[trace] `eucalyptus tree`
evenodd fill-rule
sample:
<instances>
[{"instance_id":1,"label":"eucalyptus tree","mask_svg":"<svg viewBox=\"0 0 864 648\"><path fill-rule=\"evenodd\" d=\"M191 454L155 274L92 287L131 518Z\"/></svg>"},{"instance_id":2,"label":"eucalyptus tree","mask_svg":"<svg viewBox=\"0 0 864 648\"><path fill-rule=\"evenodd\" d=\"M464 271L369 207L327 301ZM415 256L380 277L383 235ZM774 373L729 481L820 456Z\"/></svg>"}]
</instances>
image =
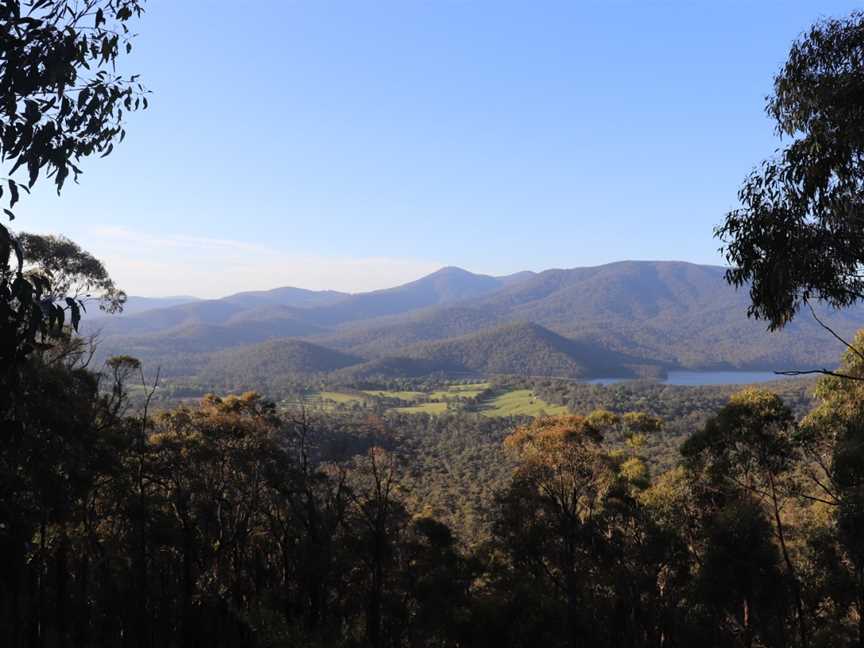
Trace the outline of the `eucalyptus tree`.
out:
<instances>
[{"instance_id":1,"label":"eucalyptus tree","mask_svg":"<svg viewBox=\"0 0 864 648\"><path fill-rule=\"evenodd\" d=\"M0 179L0 197L9 200L4 212L11 221L15 216L12 210L21 197L41 179L50 181L59 193L70 176L76 182L82 172L81 161L91 155L109 156L115 144L125 137L124 119L129 112L147 107L147 92L136 75L126 76L116 73L121 57L131 51L134 36L130 24L143 14L144 0L1 0L0 5L0 159L5 165L6 177ZM80 304L73 298L58 300L49 277L42 273L26 274L22 246L8 226L0 223L0 380L9 380L9 371L32 352L40 338L44 341L62 329L65 310L71 310L73 323L78 323Z\"/></svg>"},{"instance_id":2,"label":"eucalyptus tree","mask_svg":"<svg viewBox=\"0 0 864 648\"><path fill-rule=\"evenodd\" d=\"M787 138L788 143L749 174L739 192L740 207L727 213L724 223L715 230L730 266L726 279L737 286L749 286L751 299L750 314L766 320L772 330L787 324L807 301L820 299L835 307L849 306L864 296L864 99L864 12L857 11L844 18L818 21L792 45L786 62L774 80L773 93L767 98L766 113L773 119L778 137Z\"/></svg>"},{"instance_id":3,"label":"eucalyptus tree","mask_svg":"<svg viewBox=\"0 0 864 648\"><path fill-rule=\"evenodd\" d=\"M838 559L830 566L835 586L842 580L848 585L849 596L835 595L835 602L841 609L846 606L857 615L858 645L864 646L864 381L864 358L860 350L864 344L864 332L859 332L844 356L837 374L859 379L854 381L837 375L821 378L815 391L817 404L801 423L801 441L806 461L805 465L808 489L802 494L824 511L823 516L827 521L820 535L814 536L814 543L823 557L834 553ZM841 594L837 588L833 587L835 594Z\"/></svg>"},{"instance_id":4,"label":"eucalyptus tree","mask_svg":"<svg viewBox=\"0 0 864 648\"><path fill-rule=\"evenodd\" d=\"M644 485L645 474L637 460L620 453L609 453L603 444L605 435L635 435L642 431L656 430L660 421L645 415L620 416L604 411L596 411L586 416L576 415L542 418L521 427L505 439L505 446L515 454L517 465L510 487L500 496L495 516L493 534L518 574L534 583L543 596L551 596L548 612L553 613L566 633L559 639L572 647L587 645L642 645L653 631L641 621L633 622L635 612L650 595L632 590L645 584L644 573L637 574L627 556L636 557L650 544L635 495ZM620 613L625 623L605 623Z\"/></svg>"},{"instance_id":5,"label":"eucalyptus tree","mask_svg":"<svg viewBox=\"0 0 864 648\"><path fill-rule=\"evenodd\" d=\"M742 520L750 520L750 527L740 529L753 538L762 524L752 506L761 506L769 515L794 597L800 642L805 648L810 642L808 615L804 607L801 578L790 547L790 531L782 510L801 491L794 482L795 470L802 456L796 422L791 411L776 394L765 390L747 389L733 395L727 404L684 444L682 452L686 465L709 490L718 490L721 499L728 491L734 494L727 499L736 504ZM771 551L766 548L764 558L770 562ZM722 539L732 539L731 535L723 535Z\"/></svg>"}]
</instances>

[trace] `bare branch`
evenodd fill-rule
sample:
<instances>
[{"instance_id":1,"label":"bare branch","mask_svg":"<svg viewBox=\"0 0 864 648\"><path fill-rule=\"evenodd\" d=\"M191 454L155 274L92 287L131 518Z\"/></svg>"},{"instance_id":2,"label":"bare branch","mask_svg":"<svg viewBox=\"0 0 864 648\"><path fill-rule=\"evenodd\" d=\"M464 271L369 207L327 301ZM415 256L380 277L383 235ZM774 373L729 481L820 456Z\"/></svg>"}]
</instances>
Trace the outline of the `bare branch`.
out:
<instances>
[{"instance_id":1,"label":"bare branch","mask_svg":"<svg viewBox=\"0 0 864 648\"><path fill-rule=\"evenodd\" d=\"M831 334L834 338L841 342L846 348L850 350L864 362L864 353L863 353L847 341L826 324L817 316L813 307L809 302L806 302L813 317L821 327Z\"/></svg>"},{"instance_id":2,"label":"bare branch","mask_svg":"<svg viewBox=\"0 0 864 648\"><path fill-rule=\"evenodd\" d=\"M816 374L830 376L845 379L859 381L864 381L864 376L855 376L836 372L825 369L815 369L811 370L798 370L778 371L774 371L774 375L795 376L812 375Z\"/></svg>"}]
</instances>

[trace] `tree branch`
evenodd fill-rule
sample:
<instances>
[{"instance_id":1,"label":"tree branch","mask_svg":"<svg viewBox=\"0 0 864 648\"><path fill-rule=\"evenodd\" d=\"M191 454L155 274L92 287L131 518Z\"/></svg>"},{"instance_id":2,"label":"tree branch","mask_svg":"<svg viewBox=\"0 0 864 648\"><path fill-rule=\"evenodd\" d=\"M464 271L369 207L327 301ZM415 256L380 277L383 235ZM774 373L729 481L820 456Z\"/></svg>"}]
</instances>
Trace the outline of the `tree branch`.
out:
<instances>
[{"instance_id":1,"label":"tree branch","mask_svg":"<svg viewBox=\"0 0 864 648\"><path fill-rule=\"evenodd\" d=\"M847 341L826 324L817 316L813 307L808 300L807 305L813 317L821 327L831 334L834 338L841 342L846 348L850 350L864 362L864 353L863 353Z\"/></svg>"},{"instance_id":2,"label":"tree branch","mask_svg":"<svg viewBox=\"0 0 864 648\"><path fill-rule=\"evenodd\" d=\"M858 381L864 381L864 376L855 376L836 372L825 369L815 369L811 370L798 370L776 371L772 372L776 375L795 376L812 375L817 374Z\"/></svg>"}]
</instances>

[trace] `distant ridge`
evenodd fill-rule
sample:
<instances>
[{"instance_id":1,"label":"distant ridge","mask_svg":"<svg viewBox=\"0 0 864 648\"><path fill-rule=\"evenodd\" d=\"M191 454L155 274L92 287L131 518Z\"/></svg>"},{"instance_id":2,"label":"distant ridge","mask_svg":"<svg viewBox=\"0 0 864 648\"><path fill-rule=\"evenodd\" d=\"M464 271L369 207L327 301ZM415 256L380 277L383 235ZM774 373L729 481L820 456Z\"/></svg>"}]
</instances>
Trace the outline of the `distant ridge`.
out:
<instances>
[{"instance_id":1,"label":"distant ridge","mask_svg":"<svg viewBox=\"0 0 864 648\"><path fill-rule=\"evenodd\" d=\"M350 296L349 293L329 290L315 291L291 287L282 287L269 290L240 292L225 297L220 300L250 308L262 306L283 306L305 308L330 305Z\"/></svg>"},{"instance_id":2,"label":"distant ridge","mask_svg":"<svg viewBox=\"0 0 864 648\"><path fill-rule=\"evenodd\" d=\"M200 300L197 297L180 295L180 296L153 297L145 297L129 295L123 307L123 310L120 316L125 316L138 314L142 312L159 308L165 308L193 302Z\"/></svg>"},{"instance_id":3,"label":"distant ridge","mask_svg":"<svg viewBox=\"0 0 864 648\"><path fill-rule=\"evenodd\" d=\"M281 377L296 375L306 375L330 372L363 362L361 358L298 340L274 340L248 347L239 347L214 354L201 372L202 378L233 386L245 387L265 384Z\"/></svg>"},{"instance_id":4,"label":"distant ridge","mask_svg":"<svg viewBox=\"0 0 864 648\"><path fill-rule=\"evenodd\" d=\"M802 316L778 334L767 333L764 323L746 318L748 295L725 284L723 268L680 262L625 261L592 267L516 273L502 278L476 274L450 266L410 283L384 290L356 294L288 288L240 293L218 300L201 300L114 318L106 317L85 319L86 332L101 331L100 354L130 353L151 364L159 364L169 373L188 375L208 363L208 354L272 339L296 338L359 360L335 371L365 372L376 367L393 375L442 370L547 375L595 376L647 366L671 369L794 369L835 364L842 349L816 322ZM864 309L856 307L845 311L819 313L840 335L849 336L864 325Z\"/></svg>"},{"instance_id":5,"label":"distant ridge","mask_svg":"<svg viewBox=\"0 0 864 648\"><path fill-rule=\"evenodd\" d=\"M539 325L528 322L510 324L452 339L408 347L395 356L367 363L352 371L358 375L392 374L394 366L407 372L428 371L457 374L508 374L513 375L559 377L577 379L596 375L630 377L636 374L626 365L630 359L593 344L567 339Z\"/></svg>"},{"instance_id":6,"label":"distant ridge","mask_svg":"<svg viewBox=\"0 0 864 648\"><path fill-rule=\"evenodd\" d=\"M514 275L501 279L485 275L479 275L454 267L446 267L415 281L393 288L352 295L335 291L313 291L290 287L277 288L272 290L241 292L219 299L202 300L143 310L122 318L110 317L93 317L86 325L107 335L152 332L193 324L224 324L238 313L259 309L282 307L283 314L293 307L309 322L329 326L355 321L402 314L426 307L448 304L487 295L507 285L518 283ZM259 315L251 319L263 319Z\"/></svg>"},{"instance_id":7,"label":"distant ridge","mask_svg":"<svg viewBox=\"0 0 864 648\"><path fill-rule=\"evenodd\" d=\"M392 315L402 314L426 307L444 305L477 298L491 294L507 285L505 281L491 276L474 274L457 267L446 267L418 280L394 288L353 295L329 306L309 310L306 316L319 325L331 326Z\"/></svg>"}]
</instances>

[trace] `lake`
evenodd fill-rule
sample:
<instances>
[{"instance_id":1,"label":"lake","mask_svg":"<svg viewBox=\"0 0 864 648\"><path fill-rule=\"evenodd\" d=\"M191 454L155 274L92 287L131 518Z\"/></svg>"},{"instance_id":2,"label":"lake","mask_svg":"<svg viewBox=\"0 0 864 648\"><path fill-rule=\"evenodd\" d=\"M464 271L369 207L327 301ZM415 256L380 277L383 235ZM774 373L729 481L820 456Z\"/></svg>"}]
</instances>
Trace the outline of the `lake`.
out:
<instances>
[{"instance_id":1,"label":"lake","mask_svg":"<svg viewBox=\"0 0 864 648\"><path fill-rule=\"evenodd\" d=\"M666 379L655 381L663 384L689 386L724 385L744 385L771 381L789 378L769 371L683 371L669 371ZM586 381L587 383L604 385L630 381L628 378L599 378Z\"/></svg>"}]
</instances>

